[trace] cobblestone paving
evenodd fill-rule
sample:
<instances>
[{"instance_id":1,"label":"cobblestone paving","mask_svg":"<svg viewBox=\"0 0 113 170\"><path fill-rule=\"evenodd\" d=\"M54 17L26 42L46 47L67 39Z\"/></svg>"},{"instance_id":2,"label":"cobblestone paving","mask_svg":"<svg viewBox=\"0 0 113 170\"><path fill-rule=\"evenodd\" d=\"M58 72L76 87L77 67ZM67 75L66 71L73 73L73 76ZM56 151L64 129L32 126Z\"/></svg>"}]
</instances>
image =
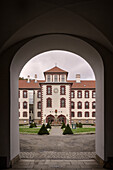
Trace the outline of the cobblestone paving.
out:
<instances>
[{"instance_id":1,"label":"cobblestone paving","mask_svg":"<svg viewBox=\"0 0 113 170\"><path fill-rule=\"evenodd\" d=\"M52 127L52 128L50 132L50 136L63 136L61 127L59 126L56 126Z\"/></svg>"},{"instance_id":2,"label":"cobblestone paving","mask_svg":"<svg viewBox=\"0 0 113 170\"><path fill-rule=\"evenodd\" d=\"M8 169L11 170L106 170L104 169L99 165L98 164L95 160L29 160L21 159L19 162L13 165L12 169Z\"/></svg>"},{"instance_id":3,"label":"cobblestone paving","mask_svg":"<svg viewBox=\"0 0 113 170\"><path fill-rule=\"evenodd\" d=\"M35 159L43 160L47 159L54 160L71 160L69 159L74 160L85 160L94 159L96 154L94 153L96 152L58 152L48 151L45 151L41 152L21 152L20 155L21 159L33 159L37 160Z\"/></svg>"}]
</instances>

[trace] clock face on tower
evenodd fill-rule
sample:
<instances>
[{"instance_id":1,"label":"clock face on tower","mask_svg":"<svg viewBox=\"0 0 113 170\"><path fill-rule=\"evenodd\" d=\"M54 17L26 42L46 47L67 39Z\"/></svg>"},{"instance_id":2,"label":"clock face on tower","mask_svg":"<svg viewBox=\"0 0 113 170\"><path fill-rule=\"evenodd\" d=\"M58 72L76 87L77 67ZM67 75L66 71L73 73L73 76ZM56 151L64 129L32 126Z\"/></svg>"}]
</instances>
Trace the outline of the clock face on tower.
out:
<instances>
[{"instance_id":1,"label":"clock face on tower","mask_svg":"<svg viewBox=\"0 0 113 170\"><path fill-rule=\"evenodd\" d=\"M54 93L58 93L58 88L54 88Z\"/></svg>"}]
</instances>

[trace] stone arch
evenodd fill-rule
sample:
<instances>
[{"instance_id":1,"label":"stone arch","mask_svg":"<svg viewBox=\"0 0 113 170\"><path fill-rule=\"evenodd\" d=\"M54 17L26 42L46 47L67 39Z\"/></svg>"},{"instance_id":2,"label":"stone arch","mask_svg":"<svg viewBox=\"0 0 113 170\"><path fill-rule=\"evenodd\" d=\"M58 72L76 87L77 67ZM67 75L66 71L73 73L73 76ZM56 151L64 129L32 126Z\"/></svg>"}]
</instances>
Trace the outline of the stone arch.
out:
<instances>
[{"instance_id":1,"label":"stone arch","mask_svg":"<svg viewBox=\"0 0 113 170\"><path fill-rule=\"evenodd\" d=\"M62 115L59 115L57 119L58 119L59 122L59 118L60 120L61 118L60 123L64 122L66 125L66 117L65 116L61 114ZM62 118L63 118L63 119L62 120Z\"/></svg>"},{"instance_id":2,"label":"stone arch","mask_svg":"<svg viewBox=\"0 0 113 170\"><path fill-rule=\"evenodd\" d=\"M35 38L30 41L24 45L18 50L13 59L11 64L10 71L10 76L11 96L11 107L10 105L11 111L10 110L11 114L10 122L11 126L10 131L10 146L11 150L10 155L11 161L19 152L19 145L18 124L18 115L14 113L16 113L18 109L18 100L17 102L18 96L18 77L21 70L26 63L34 56L43 52L51 50L64 50L72 52L77 54L84 58L90 65L92 68L95 74L96 80L96 88L97 92L96 99L98 101L96 106L97 110L97 119L96 123L97 127L96 134L96 154L101 158L104 160L104 108L104 71L103 62L101 57L94 47L87 43L86 41L76 37L64 34L52 34L50 35L46 35ZM16 141L15 139L15 135L17 136Z\"/></svg>"},{"instance_id":3,"label":"stone arch","mask_svg":"<svg viewBox=\"0 0 113 170\"><path fill-rule=\"evenodd\" d=\"M49 122L49 118L50 118L50 121L52 120L53 121L54 121L55 117L54 116L50 114L50 116L49 114L46 118L46 123L48 123L48 122L51 123L52 123L52 122Z\"/></svg>"}]
</instances>

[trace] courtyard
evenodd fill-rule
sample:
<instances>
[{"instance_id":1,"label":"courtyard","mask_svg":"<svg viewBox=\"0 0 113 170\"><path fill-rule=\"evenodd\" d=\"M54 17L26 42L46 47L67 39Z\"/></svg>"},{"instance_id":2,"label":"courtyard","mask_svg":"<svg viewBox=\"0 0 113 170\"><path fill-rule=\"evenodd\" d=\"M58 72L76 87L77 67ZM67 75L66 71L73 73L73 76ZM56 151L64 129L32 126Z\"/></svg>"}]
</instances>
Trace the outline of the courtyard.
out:
<instances>
[{"instance_id":1,"label":"courtyard","mask_svg":"<svg viewBox=\"0 0 113 170\"><path fill-rule=\"evenodd\" d=\"M95 157L95 134L82 134L66 135L62 135L62 131L61 127L57 126L59 127L52 127L51 132L50 130L50 135L46 135L28 134L23 134L21 133L19 134L20 138L20 161L13 165L12 168L14 170L29 170L33 169L38 170L61 170L59 169L65 170L73 170L84 170L86 169L91 170L102 169L102 167L96 162Z\"/></svg>"}]
</instances>

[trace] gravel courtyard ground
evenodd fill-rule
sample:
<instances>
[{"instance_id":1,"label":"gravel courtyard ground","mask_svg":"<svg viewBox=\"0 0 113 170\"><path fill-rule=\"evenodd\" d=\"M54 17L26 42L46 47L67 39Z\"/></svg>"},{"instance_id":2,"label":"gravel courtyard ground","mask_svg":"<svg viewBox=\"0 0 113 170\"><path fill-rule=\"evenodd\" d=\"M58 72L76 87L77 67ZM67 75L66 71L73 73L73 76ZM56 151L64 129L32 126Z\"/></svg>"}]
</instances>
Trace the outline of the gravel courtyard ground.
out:
<instances>
[{"instance_id":1,"label":"gravel courtyard ground","mask_svg":"<svg viewBox=\"0 0 113 170\"><path fill-rule=\"evenodd\" d=\"M20 151L23 152L38 152L47 151L64 152L95 152L95 134L81 135L74 135L58 136L40 135L36 135L20 134Z\"/></svg>"}]
</instances>

